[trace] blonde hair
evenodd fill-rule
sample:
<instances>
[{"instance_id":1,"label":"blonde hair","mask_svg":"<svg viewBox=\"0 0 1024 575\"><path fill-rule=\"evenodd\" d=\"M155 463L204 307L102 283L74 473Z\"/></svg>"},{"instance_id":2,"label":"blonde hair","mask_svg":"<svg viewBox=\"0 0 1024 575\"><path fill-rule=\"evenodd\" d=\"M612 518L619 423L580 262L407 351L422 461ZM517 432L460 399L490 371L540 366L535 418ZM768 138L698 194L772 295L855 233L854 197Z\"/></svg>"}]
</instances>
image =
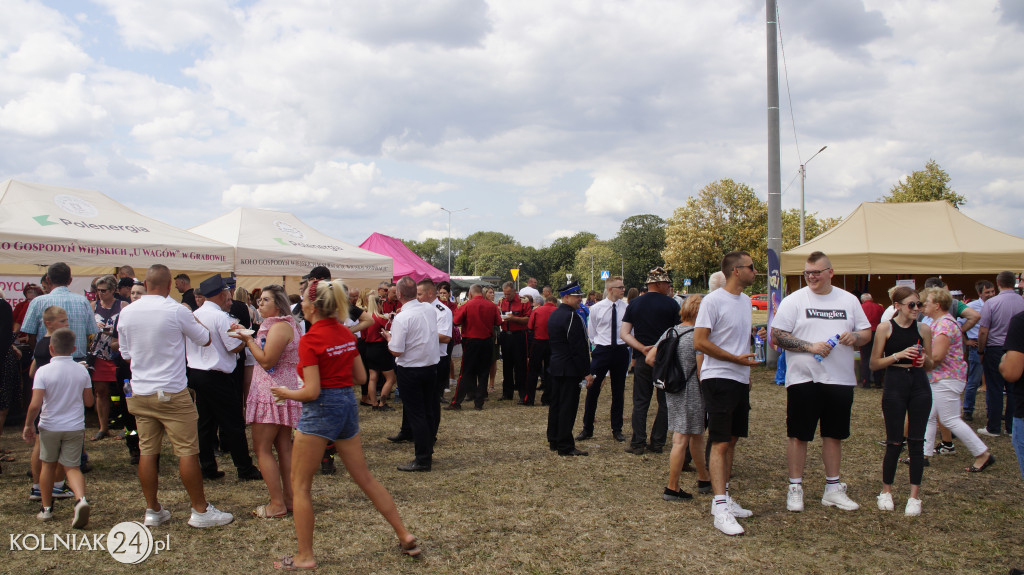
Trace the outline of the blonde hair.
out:
<instances>
[{"instance_id":1,"label":"blonde hair","mask_svg":"<svg viewBox=\"0 0 1024 575\"><path fill-rule=\"evenodd\" d=\"M236 287L233 293L233 299L247 305L251 305L253 302L251 298L250 294L245 288L238 286L240 287Z\"/></svg>"},{"instance_id":2,"label":"blonde hair","mask_svg":"<svg viewBox=\"0 0 1024 575\"><path fill-rule=\"evenodd\" d=\"M67 313L65 309L57 305L51 305L43 311L43 322L51 322L56 320L62 316L67 317Z\"/></svg>"},{"instance_id":3,"label":"blonde hair","mask_svg":"<svg viewBox=\"0 0 1024 575\"><path fill-rule=\"evenodd\" d=\"M952 304L952 297L949 291L946 288L932 287L924 289L920 293L920 297L922 301L926 301L929 296L932 297L933 301L939 306L942 311L948 312Z\"/></svg>"},{"instance_id":4,"label":"blonde hair","mask_svg":"<svg viewBox=\"0 0 1024 575\"><path fill-rule=\"evenodd\" d=\"M365 309L373 316L382 316L380 309L380 297L377 293L373 293L368 297Z\"/></svg>"},{"instance_id":5,"label":"blonde hair","mask_svg":"<svg viewBox=\"0 0 1024 575\"><path fill-rule=\"evenodd\" d=\"M680 309L680 318L681 322L686 322L693 323L696 319L702 299L702 295L691 295L685 299Z\"/></svg>"},{"instance_id":6,"label":"blonde hair","mask_svg":"<svg viewBox=\"0 0 1024 575\"><path fill-rule=\"evenodd\" d=\"M343 322L348 316L348 295L341 278L332 280L314 280L308 290L307 296L321 317L333 317Z\"/></svg>"}]
</instances>

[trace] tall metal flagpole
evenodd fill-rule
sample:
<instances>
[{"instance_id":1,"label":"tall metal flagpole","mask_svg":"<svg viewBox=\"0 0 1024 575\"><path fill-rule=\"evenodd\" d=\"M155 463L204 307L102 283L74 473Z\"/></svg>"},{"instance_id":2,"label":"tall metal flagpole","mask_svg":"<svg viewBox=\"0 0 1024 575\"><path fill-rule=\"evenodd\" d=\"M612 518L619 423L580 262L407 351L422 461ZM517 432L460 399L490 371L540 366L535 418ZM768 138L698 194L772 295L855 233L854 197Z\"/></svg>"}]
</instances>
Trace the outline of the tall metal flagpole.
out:
<instances>
[{"instance_id":1,"label":"tall metal flagpole","mask_svg":"<svg viewBox=\"0 0 1024 575\"><path fill-rule=\"evenodd\" d=\"M769 295L769 322L771 321L777 301L781 299L782 289L779 257L781 253L781 170L778 72L777 49L777 7L776 0L766 0L767 87L768 159L768 237L769 267L768 271ZM768 366L773 368L776 364L779 355L768 345L766 356Z\"/></svg>"}]
</instances>

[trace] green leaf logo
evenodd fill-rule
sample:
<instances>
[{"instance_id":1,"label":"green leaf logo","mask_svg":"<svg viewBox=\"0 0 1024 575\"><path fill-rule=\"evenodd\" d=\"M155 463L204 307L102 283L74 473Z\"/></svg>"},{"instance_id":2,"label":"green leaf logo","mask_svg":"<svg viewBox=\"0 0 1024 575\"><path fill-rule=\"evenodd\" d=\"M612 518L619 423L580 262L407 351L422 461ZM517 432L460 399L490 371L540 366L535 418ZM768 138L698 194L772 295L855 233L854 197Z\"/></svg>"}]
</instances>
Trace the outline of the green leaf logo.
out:
<instances>
[{"instance_id":1,"label":"green leaf logo","mask_svg":"<svg viewBox=\"0 0 1024 575\"><path fill-rule=\"evenodd\" d=\"M283 245L287 246L288 245L285 241L280 238L272 238L276 241L282 245Z\"/></svg>"},{"instance_id":2,"label":"green leaf logo","mask_svg":"<svg viewBox=\"0 0 1024 575\"><path fill-rule=\"evenodd\" d=\"M49 221L49 215L41 215L33 217L34 221L35 220L42 226L57 225L56 222Z\"/></svg>"}]
</instances>

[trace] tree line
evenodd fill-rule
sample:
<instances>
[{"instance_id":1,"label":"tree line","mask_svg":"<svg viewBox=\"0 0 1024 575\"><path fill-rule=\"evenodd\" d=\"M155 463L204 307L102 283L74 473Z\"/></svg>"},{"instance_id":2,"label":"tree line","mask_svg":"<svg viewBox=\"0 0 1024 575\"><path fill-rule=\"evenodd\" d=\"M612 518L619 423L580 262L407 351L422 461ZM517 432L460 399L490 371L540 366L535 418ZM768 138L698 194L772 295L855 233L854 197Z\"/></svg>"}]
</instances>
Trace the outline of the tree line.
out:
<instances>
[{"instance_id":1,"label":"tree line","mask_svg":"<svg viewBox=\"0 0 1024 575\"><path fill-rule=\"evenodd\" d=\"M644 284L648 270L661 264L670 271L675 289L683 292L685 279L691 279L690 292L705 292L709 276L719 269L722 256L731 250L744 250L750 253L759 272L767 270L767 206L748 185L728 179L722 179L708 184L665 219L655 214L637 214L622 220L616 237L601 241L596 234L584 231L557 239L542 247L524 246L509 234L482 230L463 238L451 238L451 275L492 276L505 281L511 279L510 269L519 268L522 282L529 276L556 288L564 283L568 273L586 289L601 289L600 271L607 270L613 275L623 275L626 287L638 287ZM967 199L950 188L950 176L933 160L929 160L924 169L900 179L880 201L897 202L945 200L958 209ZM448 238L422 240L402 240L412 251L438 269L448 270ZM799 245L799 209L790 209L782 213L782 250L788 250ZM805 239L809 241L838 224L842 218L820 216L808 212L805 216ZM753 293L765 290L762 282L751 287Z\"/></svg>"}]
</instances>

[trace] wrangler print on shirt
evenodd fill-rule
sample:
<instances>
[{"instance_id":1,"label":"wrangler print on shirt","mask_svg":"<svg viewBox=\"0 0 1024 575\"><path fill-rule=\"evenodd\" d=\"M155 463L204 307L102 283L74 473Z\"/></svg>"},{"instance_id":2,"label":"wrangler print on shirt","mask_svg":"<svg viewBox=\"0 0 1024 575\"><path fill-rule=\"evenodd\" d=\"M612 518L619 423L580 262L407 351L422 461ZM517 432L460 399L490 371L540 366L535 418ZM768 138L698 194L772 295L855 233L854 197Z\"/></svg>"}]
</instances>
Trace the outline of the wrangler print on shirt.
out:
<instances>
[{"instance_id":1,"label":"wrangler print on shirt","mask_svg":"<svg viewBox=\"0 0 1024 575\"><path fill-rule=\"evenodd\" d=\"M832 309L828 310L820 309L806 309L805 311L807 319L838 320L847 320L847 315L846 310L842 309Z\"/></svg>"}]
</instances>

